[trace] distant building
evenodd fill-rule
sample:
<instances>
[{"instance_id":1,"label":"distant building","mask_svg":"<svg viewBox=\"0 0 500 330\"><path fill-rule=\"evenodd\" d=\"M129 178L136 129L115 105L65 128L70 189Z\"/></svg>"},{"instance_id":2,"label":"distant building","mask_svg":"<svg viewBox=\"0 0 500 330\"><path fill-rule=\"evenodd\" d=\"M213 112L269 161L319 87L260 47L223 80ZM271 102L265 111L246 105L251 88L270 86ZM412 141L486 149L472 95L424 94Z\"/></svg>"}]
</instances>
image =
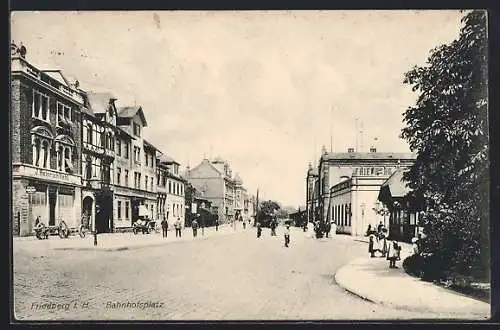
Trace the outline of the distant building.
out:
<instances>
[{"instance_id":1,"label":"distant building","mask_svg":"<svg viewBox=\"0 0 500 330\"><path fill-rule=\"evenodd\" d=\"M204 159L200 164L186 172L186 179L197 189L202 192L204 197L212 203L212 207L219 217L219 221L223 224L235 220L236 210L244 210L244 203L246 190L243 186L241 178L236 183L232 176L232 170L228 162L220 158L212 160Z\"/></svg>"},{"instance_id":2,"label":"distant building","mask_svg":"<svg viewBox=\"0 0 500 330\"><path fill-rule=\"evenodd\" d=\"M317 168L312 167L310 162L309 165L306 177L306 208L305 213L307 222L312 222L316 221L319 217L319 184L318 173Z\"/></svg>"},{"instance_id":3,"label":"distant building","mask_svg":"<svg viewBox=\"0 0 500 330\"><path fill-rule=\"evenodd\" d=\"M320 221L332 221L336 223L339 232L360 236L365 233L368 224L376 225L380 220L380 216L376 215L375 209L379 192L381 186L397 168L412 165L417 155L410 153L395 153L377 152L375 148L371 148L370 152L355 152L352 148L346 153L329 153L324 150L320 160L318 171Z\"/></svg>"}]
</instances>

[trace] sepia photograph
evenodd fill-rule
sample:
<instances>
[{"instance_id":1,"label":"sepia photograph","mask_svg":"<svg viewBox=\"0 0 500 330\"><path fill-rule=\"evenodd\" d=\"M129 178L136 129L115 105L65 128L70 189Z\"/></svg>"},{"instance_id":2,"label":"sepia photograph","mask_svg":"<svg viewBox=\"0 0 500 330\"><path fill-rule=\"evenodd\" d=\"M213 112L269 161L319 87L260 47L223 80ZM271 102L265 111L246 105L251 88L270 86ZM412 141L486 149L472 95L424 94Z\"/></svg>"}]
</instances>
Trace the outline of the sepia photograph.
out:
<instances>
[{"instance_id":1,"label":"sepia photograph","mask_svg":"<svg viewBox=\"0 0 500 330\"><path fill-rule=\"evenodd\" d=\"M150 10L146 11L13 11L10 17L10 148L11 322L36 321L310 321L489 320L491 316L490 181L488 102L488 15L486 10L288 10L222 11Z\"/></svg>"}]
</instances>

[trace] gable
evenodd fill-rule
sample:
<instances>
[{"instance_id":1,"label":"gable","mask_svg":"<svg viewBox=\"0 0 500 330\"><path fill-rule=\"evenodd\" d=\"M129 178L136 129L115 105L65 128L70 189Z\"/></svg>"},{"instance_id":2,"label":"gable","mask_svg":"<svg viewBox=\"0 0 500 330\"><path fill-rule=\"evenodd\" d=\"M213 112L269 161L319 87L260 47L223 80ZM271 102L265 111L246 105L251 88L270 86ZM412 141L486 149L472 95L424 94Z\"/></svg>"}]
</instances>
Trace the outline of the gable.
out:
<instances>
[{"instance_id":1,"label":"gable","mask_svg":"<svg viewBox=\"0 0 500 330\"><path fill-rule=\"evenodd\" d=\"M213 166L210 163L206 162L202 162L201 164L194 168L190 170L189 174L189 178L207 178L220 177L221 175L219 171Z\"/></svg>"}]
</instances>

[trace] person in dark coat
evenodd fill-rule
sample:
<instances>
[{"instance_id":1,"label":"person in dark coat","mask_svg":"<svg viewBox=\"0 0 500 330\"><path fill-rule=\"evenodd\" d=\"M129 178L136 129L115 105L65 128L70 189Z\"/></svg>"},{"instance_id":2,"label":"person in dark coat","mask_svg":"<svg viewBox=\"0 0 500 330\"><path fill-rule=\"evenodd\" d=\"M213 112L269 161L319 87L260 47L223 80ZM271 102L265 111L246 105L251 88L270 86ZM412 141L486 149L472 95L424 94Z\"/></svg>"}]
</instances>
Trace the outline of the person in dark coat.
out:
<instances>
[{"instance_id":1,"label":"person in dark coat","mask_svg":"<svg viewBox=\"0 0 500 330\"><path fill-rule=\"evenodd\" d=\"M168 223L164 215L162 222L161 220L161 222L163 237L167 238L168 228Z\"/></svg>"},{"instance_id":2,"label":"person in dark coat","mask_svg":"<svg viewBox=\"0 0 500 330\"><path fill-rule=\"evenodd\" d=\"M197 237L197 235L198 223L196 219L195 218L192 222L191 226L193 231L193 237Z\"/></svg>"},{"instance_id":3,"label":"person in dark coat","mask_svg":"<svg viewBox=\"0 0 500 330\"><path fill-rule=\"evenodd\" d=\"M370 253L370 257L375 257L375 253L374 246L375 235L374 234L370 234L369 239L369 243L368 252Z\"/></svg>"},{"instance_id":4,"label":"person in dark coat","mask_svg":"<svg viewBox=\"0 0 500 330\"><path fill-rule=\"evenodd\" d=\"M257 238L260 238L262 233L262 228L260 222L258 222L257 225Z\"/></svg>"},{"instance_id":5,"label":"person in dark coat","mask_svg":"<svg viewBox=\"0 0 500 330\"><path fill-rule=\"evenodd\" d=\"M219 223L218 217L216 220L215 218L215 225L216 231L218 231Z\"/></svg>"},{"instance_id":6,"label":"person in dark coat","mask_svg":"<svg viewBox=\"0 0 500 330\"><path fill-rule=\"evenodd\" d=\"M325 234L327 239L329 236L329 234L331 230L331 223L329 220L325 225Z\"/></svg>"}]
</instances>

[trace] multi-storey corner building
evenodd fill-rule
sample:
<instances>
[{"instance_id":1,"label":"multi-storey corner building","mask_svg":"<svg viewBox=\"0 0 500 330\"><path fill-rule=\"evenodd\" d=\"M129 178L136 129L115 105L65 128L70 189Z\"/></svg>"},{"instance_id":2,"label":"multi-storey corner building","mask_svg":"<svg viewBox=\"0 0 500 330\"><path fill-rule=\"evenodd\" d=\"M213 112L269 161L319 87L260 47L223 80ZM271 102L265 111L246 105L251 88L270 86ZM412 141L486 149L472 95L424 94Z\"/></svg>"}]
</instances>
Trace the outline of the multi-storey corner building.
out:
<instances>
[{"instance_id":1,"label":"multi-storey corner building","mask_svg":"<svg viewBox=\"0 0 500 330\"><path fill-rule=\"evenodd\" d=\"M397 168L412 165L417 155L410 153L397 153L377 152L375 148L371 148L370 152L356 152L350 148L347 153L329 153L324 150L320 160L318 170L319 200L319 221L333 221L338 225L338 231L361 237L366 231L368 224L375 225L380 220L375 211L379 192L381 186Z\"/></svg>"},{"instance_id":2,"label":"multi-storey corner building","mask_svg":"<svg viewBox=\"0 0 500 330\"><path fill-rule=\"evenodd\" d=\"M10 119L12 168L12 222L13 234L22 236L33 235L34 221L38 216L45 224L55 225L58 219L62 219L70 226L76 227L80 221L81 207L81 110L84 104L83 96L76 86L68 81L60 70L42 70L29 63L23 55L14 51L11 61L11 115Z\"/></svg>"}]
</instances>

